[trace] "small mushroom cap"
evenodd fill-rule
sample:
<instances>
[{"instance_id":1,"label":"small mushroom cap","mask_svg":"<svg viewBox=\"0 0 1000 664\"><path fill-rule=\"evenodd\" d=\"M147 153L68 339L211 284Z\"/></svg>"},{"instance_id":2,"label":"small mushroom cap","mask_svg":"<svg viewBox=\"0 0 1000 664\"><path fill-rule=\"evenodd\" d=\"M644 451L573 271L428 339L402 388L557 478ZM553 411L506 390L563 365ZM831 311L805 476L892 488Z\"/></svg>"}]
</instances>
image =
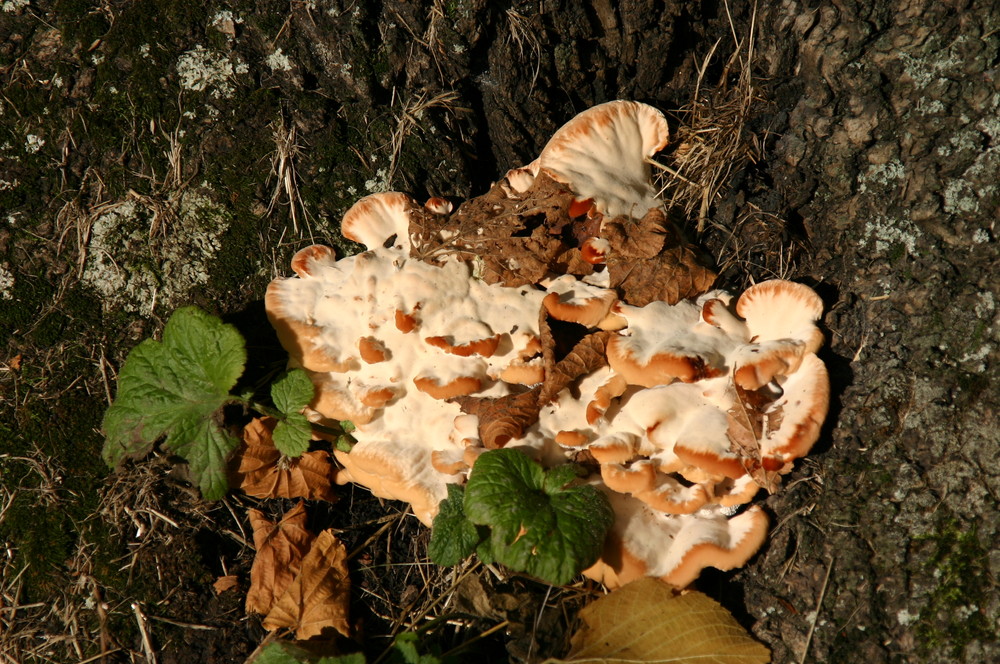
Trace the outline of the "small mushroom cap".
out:
<instances>
[{"instance_id":1,"label":"small mushroom cap","mask_svg":"<svg viewBox=\"0 0 1000 664\"><path fill-rule=\"evenodd\" d=\"M724 572L744 565L759 549L767 535L769 524L766 513L756 504L744 512L727 520L723 519L704 521L702 527L692 527L681 531L675 539L675 546L683 551L679 560L664 577L666 581L681 588L690 585L705 567L713 567Z\"/></svg>"},{"instance_id":2,"label":"small mushroom cap","mask_svg":"<svg viewBox=\"0 0 1000 664\"><path fill-rule=\"evenodd\" d=\"M517 193L522 193L530 189L534 182L539 170L539 163L537 159L526 166L511 169L506 173L505 178L510 188Z\"/></svg>"},{"instance_id":3,"label":"small mushroom cap","mask_svg":"<svg viewBox=\"0 0 1000 664\"><path fill-rule=\"evenodd\" d=\"M782 382L783 395L770 406L765 414L769 429L761 447L761 454L766 457L778 456L787 462L806 455L818 438L822 424L828 412L830 387L828 374L825 364L813 353L805 355L797 371Z\"/></svg>"},{"instance_id":4,"label":"small mushroom cap","mask_svg":"<svg viewBox=\"0 0 1000 664\"><path fill-rule=\"evenodd\" d=\"M744 345L729 355L729 360L733 367L734 380L737 385L748 390L756 390L763 387L779 376L789 376L799 368L806 346L804 342L793 339L782 339Z\"/></svg>"},{"instance_id":5,"label":"small mushroom cap","mask_svg":"<svg viewBox=\"0 0 1000 664\"><path fill-rule=\"evenodd\" d=\"M700 307L689 301L681 301L674 305L659 301L655 301L643 307L635 307L619 303L611 310L625 317L628 323L626 330L610 339L607 348L609 365L631 384L649 387L666 384L676 381L690 382L719 375L726 371L726 356L736 343L722 331L711 326L700 325Z\"/></svg>"},{"instance_id":6,"label":"small mushroom cap","mask_svg":"<svg viewBox=\"0 0 1000 664\"><path fill-rule=\"evenodd\" d=\"M579 114L556 132L547 144L539 158L541 168L556 180L565 184L581 199L593 199L598 211L603 215L613 217L628 215L641 219L650 209L662 205L650 181L650 168L646 160L665 147L669 135L667 123L662 113L651 106L631 101L613 101L590 108Z\"/></svg>"},{"instance_id":7,"label":"small mushroom cap","mask_svg":"<svg viewBox=\"0 0 1000 664\"><path fill-rule=\"evenodd\" d=\"M770 280L752 286L741 295L736 306L736 313L745 319L751 341L758 342L787 339L804 341L806 352L816 352L823 344L825 337L815 324L822 316L823 302L813 290L802 284L784 280Z\"/></svg>"},{"instance_id":8,"label":"small mushroom cap","mask_svg":"<svg viewBox=\"0 0 1000 664\"><path fill-rule=\"evenodd\" d=\"M586 262L596 265L601 265L607 263L608 257L611 252L611 243L603 238L591 237L584 241L580 248L582 257Z\"/></svg>"},{"instance_id":9,"label":"small mushroom cap","mask_svg":"<svg viewBox=\"0 0 1000 664\"><path fill-rule=\"evenodd\" d=\"M365 245L369 250L384 246L389 240L393 240L392 244L408 252L410 248L409 226L411 210L420 206L407 195L395 192L383 192L364 197L352 206L342 219L341 230L343 236L351 240Z\"/></svg>"},{"instance_id":10,"label":"small mushroom cap","mask_svg":"<svg viewBox=\"0 0 1000 664\"><path fill-rule=\"evenodd\" d=\"M617 300L617 294L612 290L595 287L578 280L571 275L565 275L551 281L548 285L549 294L543 299L543 304L550 315L557 320L578 323L587 327L595 327L606 318L612 306Z\"/></svg>"}]
</instances>

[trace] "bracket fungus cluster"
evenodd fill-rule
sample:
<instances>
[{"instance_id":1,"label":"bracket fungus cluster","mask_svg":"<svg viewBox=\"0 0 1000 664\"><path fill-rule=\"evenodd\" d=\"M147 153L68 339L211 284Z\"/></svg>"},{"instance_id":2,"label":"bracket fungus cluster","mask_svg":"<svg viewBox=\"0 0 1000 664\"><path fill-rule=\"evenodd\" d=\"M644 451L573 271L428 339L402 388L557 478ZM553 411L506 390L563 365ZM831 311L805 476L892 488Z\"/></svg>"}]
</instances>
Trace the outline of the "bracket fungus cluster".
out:
<instances>
[{"instance_id":1,"label":"bracket fungus cluster","mask_svg":"<svg viewBox=\"0 0 1000 664\"><path fill-rule=\"evenodd\" d=\"M294 364L307 370L318 390L308 413L315 421L351 420L357 443L350 452L336 452L339 482L358 482L379 496L410 502L418 519L430 525L449 483L463 483L483 450L505 446L518 449L547 466L574 460L592 471L587 481L607 494L617 516L600 560L584 573L614 588L640 576L655 576L684 587L706 566L728 569L744 564L763 542L768 525L764 511L748 504L760 489L775 490L783 473L814 444L826 414L829 392L827 371L815 354L824 339L816 324L823 310L819 297L804 285L778 280L756 284L738 297L710 288L715 277L667 221L651 180L648 159L667 144L667 124L657 109L619 100L586 110L557 132L535 162L507 173L489 192L456 208L438 198L421 205L402 193L382 193L362 199L343 217L343 235L364 245L368 251L338 260L327 246L310 246L293 257L294 277L274 280L265 295L268 314Z\"/></svg>"}]
</instances>

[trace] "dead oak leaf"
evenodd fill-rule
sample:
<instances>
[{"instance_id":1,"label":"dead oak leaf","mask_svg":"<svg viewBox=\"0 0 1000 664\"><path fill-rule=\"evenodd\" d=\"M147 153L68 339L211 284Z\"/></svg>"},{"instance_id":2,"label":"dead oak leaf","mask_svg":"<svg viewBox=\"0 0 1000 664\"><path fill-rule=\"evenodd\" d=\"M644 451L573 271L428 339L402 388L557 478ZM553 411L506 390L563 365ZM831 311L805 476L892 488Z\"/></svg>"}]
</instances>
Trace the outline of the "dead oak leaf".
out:
<instances>
[{"instance_id":1,"label":"dead oak leaf","mask_svg":"<svg viewBox=\"0 0 1000 664\"><path fill-rule=\"evenodd\" d=\"M253 613L268 614L277 598L283 594L294 579L300 568L301 562L309 551L314 537L305 527L306 517L304 503L300 502L276 523L269 520L259 510L250 510L249 515L256 552L250 575L251 582L246 601L246 611Z\"/></svg>"},{"instance_id":2,"label":"dead oak leaf","mask_svg":"<svg viewBox=\"0 0 1000 664\"><path fill-rule=\"evenodd\" d=\"M546 378L542 385L538 403L543 405L551 402L557 397L558 393L581 377L591 373L607 365L607 343L612 333L604 331L587 334L579 340L565 356L554 364L551 370L546 372Z\"/></svg>"},{"instance_id":3,"label":"dead oak leaf","mask_svg":"<svg viewBox=\"0 0 1000 664\"><path fill-rule=\"evenodd\" d=\"M225 575L217 578L213 584L213 588L217 594L221 594L229 590L239 586L239 577L235 575Z\"/></svg>"},{"instance_id":4,"label":"dead oak leaf","mask_svg":"<svg viewBox=\"0 0 1000 664\"><path fill-rule=\"evenodd\" d=\"M326 629L331 628L346 636L350 636L348 613L350 594L350 583L347 566L347 549L336 537L331 530L325 530L318 536L301 564L301 569L292 583L274 605L264 620L263 625L268 631L284 627L295 630L297 640L304 640L319 635Z\"/></svg>"},{"instance_id":5,"label":"dead oak leaf","mask_svg":"<svg viewBox=\"0 0 1000 664\"><path fill-rule=\"evenodd\" d=\"M643 306L659 299L673 305L682 299L696 296L708 290L715 281L716 274L705 266L692 248L668 220L662 210L653 207L642 219L619 217L606 221L600 234L612 246L607 264L611 288L615 289L626 303L636 306Z\"/></svg>"},{"instance_id":6,"label":"dead oak leaf","mask_svg":"<svg viewBox=\"0 0 1000 664\"><path fill-rule=\"evenodd\" d=\"M764 467L762 457L760 441L763 435L763 411L767 405L758 392L745 390L734 383L733 387L736 394L734 404L727 413L728 426L727 433L733 450L743 457L743 465L756 484L770 493L775 493L781 484L777 473Z\"/></svg>"},{"instance_id":7,"label":"dead oak leaf","mask_svg":"<svg viewBox=\"0 0 1000 664\"><path fill-rule=\"evenodd\" d=\"M538 420L540 408L539 399L540 387L536 386L528 391L496 398L470 397L458 397L452 401L458 403L463 412L477 416L479 421L479 436L485 449L496 449L504 447L510 440L522 437L526 429Z\"/></svg>"},{"instance_id":8,"label":"dead oak leaf","mask_svg":"<svg viewBox=\"0 0 1000 664\"><path fill-rule=\"evenodd\" d=\"M583 261L576 247L575 231L581 224L570 216L568 211L575 198L571 191L542 172L535 179L531 187L523 192L514 192L497 183L488 193L463 203L455 213L445 216L422 212L410 213L410 224L412 244L411 256L431 262L438 262L448 257L456 257L466 261L477 261L481 269L481 278L488 283L514 287L535 284L551 272L584 275L593 273L593 266Z\"/></svg>"},{"instance_id":9,"label":"dead oak leaf","mask_svg":"<svg viewBox=\"0 0 1000 664\"><path fill-rule=\"evenodd\" d=\"M321 450L307 452L296 458L284 457L274 445L272 435L277 422L273 417L255 418L245 426L243 434L244 445L238 454L239 466L236 472L238 485L248 495L260 498L302 498L332 502L336 500L331 481L333 466L328 452Z\"/></svg>"}]
</instances>

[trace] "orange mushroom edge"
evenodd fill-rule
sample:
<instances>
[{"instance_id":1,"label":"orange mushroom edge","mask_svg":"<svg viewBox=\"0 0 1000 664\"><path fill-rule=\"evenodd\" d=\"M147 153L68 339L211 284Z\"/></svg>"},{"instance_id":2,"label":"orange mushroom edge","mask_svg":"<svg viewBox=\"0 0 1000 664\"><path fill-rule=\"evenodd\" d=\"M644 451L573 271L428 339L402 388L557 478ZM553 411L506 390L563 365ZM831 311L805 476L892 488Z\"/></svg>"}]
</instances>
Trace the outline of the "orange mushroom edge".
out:
<instances>
[{"instance_id":1,"label":"orange mushroom edge","mask_svg":"<svg viewBox=\"0 0 1000 664\"><path fill-rule=\"evenodd\" d=\"M669 134L662 113L644 104L616 100L586 111L557 131L535 162L508 172L493 193L512 209L548 190L535 182L541 171L563 186L554 199L580 220L589 216L579 252L594 267L590 278L559 273L561 262L547 266L552 272L525 288L510 288L475 277L475 260L459 258L433 263L420 258L409 229L410 219L461 220L480 209L434 198L421 206L405 194L385 193L364 197L343 216L342 235L366 246L368 251L337 260L332 249L316 245L300 250L291 261L293 276L272 281L264 298L267 314L289 356L289 364L306 369L317 390L305 414L316 422L351 420L357 442L349 452L337 450L337 483L354 482L381 497L408 502L421 522L430 526L450 483L463 483L488 443L486 417L503 419L502 408L464 412L458 403L545 394L535 419L512 428L507 444L550 466L575 460L590 469L587 481L608 497L616 517L597 562L583 574L614 589L641 576L655 576L680 587L693 583L705 566L726 570L746 564L763 543L769 527L766 513L751 502L761 488L776 489L770 478L791 471L794 461L808 453L820 435L830 398L830 378L820 357L822 301L809 287L785 280L762 281L737 297L718 290L672 304L658 300L633 307L604 280L594 279L610 251L597 219L640 217L663 203L652 184L648 160L665 145ZM563 362L558 353L600 328L606 354Z\"/></svg>"}]
</instances>

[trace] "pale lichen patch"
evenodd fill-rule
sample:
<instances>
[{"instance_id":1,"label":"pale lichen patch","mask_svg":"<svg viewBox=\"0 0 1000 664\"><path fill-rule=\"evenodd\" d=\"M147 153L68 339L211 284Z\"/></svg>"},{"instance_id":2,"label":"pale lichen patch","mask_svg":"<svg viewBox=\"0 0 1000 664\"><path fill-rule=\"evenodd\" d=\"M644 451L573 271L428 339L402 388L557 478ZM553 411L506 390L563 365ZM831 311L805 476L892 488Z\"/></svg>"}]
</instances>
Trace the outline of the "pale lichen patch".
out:
<instances>
[{"instance_id":1,"label":"pale lichen patch","mask_svg":"<svg viewBox=\"0 0 1000 664\"><path fill-rule=\"evenodd\" d=\"M177 70L182 88L194 91L203 91L208 90L213 97L231 97L235 91L231 79L235 73L234 67L229 58L219 53L207 49L197 44L195 48L181 55L177 63Z\"/></svg>"},{"instance_id":2,"label":"pale lichen patch","mask_svg":"<svg viewBox=\"0 0 1000 664\"><path fill-rule=\"evenodd\" d=\"M12 291L15 282L14 276L10 271L7 263L2 263L0 266L0 299L9 300L13 298Z\"/></svg>"},{"instance_id":3,"label":"pale lichen patch","mask_svg":"<svg viewBox=\"0 0 1000 664\"><path fill-rule=\"evenodd\" d=\"M149 313L159 306L170 308L180 305L193 287L207 283L209 277L208 266L220 247L219 237L228 227L229 217L204 194L190 191L181 195L168 222L154 222L156 211L135 200L124 201L95 219L91 231L91 238L83 281L99 293L105 310L121 309L127 311ZM150 239L150 228L157 223L165 223L167 227Z\"/></svg>"}]
</instances>

